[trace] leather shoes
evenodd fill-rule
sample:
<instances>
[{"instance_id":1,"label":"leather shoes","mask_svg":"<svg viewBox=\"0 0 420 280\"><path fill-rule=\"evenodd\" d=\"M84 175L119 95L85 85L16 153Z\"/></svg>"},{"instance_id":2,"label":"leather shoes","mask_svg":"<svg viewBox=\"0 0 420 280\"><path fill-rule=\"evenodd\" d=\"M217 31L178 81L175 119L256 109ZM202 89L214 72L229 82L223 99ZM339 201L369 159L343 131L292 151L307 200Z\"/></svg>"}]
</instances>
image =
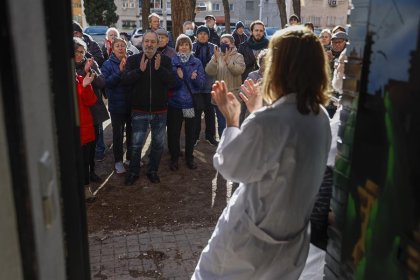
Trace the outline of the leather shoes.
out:
<instances>
[{"instance_id":1,"label":"leather shoes","mask_svg":"<svg viewBox=\"0 0 420 280\"><path fill-rule=\"evenodd\" d=\"M92 172L91 174L90 172L90 181L93 182L101 182L102 180L96 173Z\"/></svg>"},{"instance_id":2,"label":"leather shoes","mask_svg":"<svg viewBox=\"0 0 420 280\"><path fill-rule=\"evenodd\" d=\"M197 167L196 163L192 160L191 161L187 161L187 167L190 169L197 169Z\"/></svg>"},{"instance_id":3,"label":"leather shoes","mask_svg":"<svg viewBox=\"0 0 420 280\"><path fill-rule=\"evenodd\" d=\"M178 162L179 161L171 161L170 168L171 171L177 171L179 169Z\"/></svg>"},{"instance_id":4,"label":"leather shoes","mask_svg":"<svg viewBox=\"0 0 420 280\"><path fill-rule=\"evenodd\" d=\"M138 175L132 174L128 174L126 177L125 181L125 185L128 186L132 186L139 177Z\"/></svg>"},{"instance_id":5,"label":"leather shoes","mask_svg":"<svg viewBox=\"0 0 420 280\"><path fill-rule=\"evenodd\" d=\"M160 179L156 172L150 172L152 173L147 173L147 178L151 181L149 182L156 183L160 183Z\"/></svg>"}]
</instances>

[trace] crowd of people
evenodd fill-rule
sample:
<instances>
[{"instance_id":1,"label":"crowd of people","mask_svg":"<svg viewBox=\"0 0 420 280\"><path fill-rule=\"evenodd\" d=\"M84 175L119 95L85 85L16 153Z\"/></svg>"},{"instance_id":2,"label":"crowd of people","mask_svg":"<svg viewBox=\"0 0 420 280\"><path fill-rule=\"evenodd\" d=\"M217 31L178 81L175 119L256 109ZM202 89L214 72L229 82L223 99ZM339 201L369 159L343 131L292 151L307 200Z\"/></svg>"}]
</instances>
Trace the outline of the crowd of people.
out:
<instances>
[{"instance_id":1,"label":"crowd of people","mask_svg":"<svg viewBox=\"0 0 420 280\"><path fill-rule=\"evenodd\" d=\"M85 192L87 199L94 198L89 189L89 183L102 180L95 174L95 160L101 161L105 150L102 123L110 117L112 126L114 165L116 174L125 174L124 185L134 185L139 178L140 168L144 165L140 157L149 129L151 134L151 147L147 164L147 178L153 183L160 183L159 166L166 142L170 156L170 170L177 172L181 153L181 131L184 126L185 140L185 165L193 171L198 167L194 159L194 148L200 140L201 121L204 114L205 140L218 148L214 157L215 168L227 179L238 183L238 188L220 219L215 231L196 268L194 279L224 279L223 275L236 275L235 279L273 279L274 275L285 275L284 279L297 279L306 263L301 257L307 253L309 246L308 226L310 217L312 230L311 243L324 250L326 245L329 205L332 189L332 170L334 163L334 140L329 123L331 118L337 120L337 110L342 90L348 36L344 27L338 26L331 30L325 29L317 36L311 23L301 24L298 15L291 15L287 28L276 33L270 41L266 38L264 22L257 20L250 24L250 34L246 35L243 22L238 21L232 34L218 35L215 28L216 18L210 14L205 17L205 23L198 26L192 21L184 21L183 33L174 40L169 32L161 27L159 14L149 15L149 28L143 32L141 45L131 43L126 33L121 33L114 27L109 28L102 48L83 32L80 24L73 22L77 88L81 118L82 151L84 156ZM272 267L266 257L270 257L295 268L287 271L279 265ZM231 250L240 251L240 258L232 263L233 256ZM292 205L300 205L299 211L290 216ZM108 111L102 100L108 98ZM228 257L231 261L228 267L224 265Z\"/></svg>"}]
</instances>

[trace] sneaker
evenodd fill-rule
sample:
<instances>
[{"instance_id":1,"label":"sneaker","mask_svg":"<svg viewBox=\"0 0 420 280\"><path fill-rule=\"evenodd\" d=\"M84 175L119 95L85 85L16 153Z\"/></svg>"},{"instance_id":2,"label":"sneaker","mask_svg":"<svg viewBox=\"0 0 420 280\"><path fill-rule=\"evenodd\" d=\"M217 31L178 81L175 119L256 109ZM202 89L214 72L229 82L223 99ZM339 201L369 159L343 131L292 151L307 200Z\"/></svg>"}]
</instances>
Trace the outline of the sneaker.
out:
<instances>
[{"instance_id":1,"label":"sneaker","mask_svg":"<svg viewBox=\"0 0 420 280\"><path fill-rule=\"evenodd\" d=\"M212 137L210 138L206 138L206 141L213 146L218 146L219 142Z\"/></svg>"},{"instance_id":2,"label":"sneaker","mask_svg":"<svg viewBox=\"0 0 420 280\"><path fill-rule=\"evenodd\" d=\"M125 160L123 164L125 165L123 166L129 167L130 163L130 160Z\"/></svg>"},{"instance_id":3,"label":"sneaker","mask_svg":"<svg viewBox=\"0 0 420 280\"><path fill-rule=\"evenodd\" d=\"M119 162L115 163L115 170L117 174L122 174L126 173L126 170L122 162Z\"/></svg>"},{"instance_id":4,"label":"sneaker","mask_svg":"<svg viewBox=\"0 0 420 280\"><path fill-rule=\"evenodd\" d=\"M194 146L195 148L198 144L200 140L196 140L194 144Z\"/></svg>"},{"instance_id":5,"label":"sneaker","mask_svg":"<svg viewBox=\"0 0 420 280\"><path fill-rule=\"evenodd\" d=\"M170 166L170 170L173 171L177 171L179 168L178 164L178 160L171 160Z\"/></svg>"}]
</instances>

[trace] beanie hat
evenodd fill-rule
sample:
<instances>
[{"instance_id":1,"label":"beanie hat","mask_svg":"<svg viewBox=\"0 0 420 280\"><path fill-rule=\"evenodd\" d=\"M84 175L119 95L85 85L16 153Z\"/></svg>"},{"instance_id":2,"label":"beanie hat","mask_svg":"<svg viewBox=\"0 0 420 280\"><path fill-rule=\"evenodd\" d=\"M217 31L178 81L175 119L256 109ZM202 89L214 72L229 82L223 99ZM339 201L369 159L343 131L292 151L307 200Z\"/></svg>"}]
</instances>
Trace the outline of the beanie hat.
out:
<instances>
[{"instance_id":1,"label":"beanie hat","mask_svg":"<svg viewBox=\"0 0 420 280\"><path fill-rule=\"evenodd\" d=\"M289 18L289 23L291 19L294 18L299 22L300 21L299 17L295 14L292 14Z\"/></svg>"},{"instance_id":2,"label":"beanie hat","mask_svg":"<svg viewBox=\"0 0 420 280\"><path fill-rule=\"evenodd\" d=\"M244 26L243 22L239 21L238 21L235 26L235 29L242 28L244 28Z\"/></svg>"},{"instance_id":3,"label":"beanie hat","mask_svg":"<svg viewBox=\"0 0 420 280\"><path fill-rule=\"evenodd\" d=\"M83 33L83 30L81 26L78 22L74 21L73 22L73 31L77 31L78 32Z\"/></svg>"},{"instance_id":4,"label":"beanie hat","mask_svg":"<svg viewBox=\"0 0 420 280\"><path fill-rule=\"evenodd\" d=\"M197 35L201 32L203 32L207 33L208 36L210 36L210 32L207 26L203 25L202 25L198 27L196 31L196 35Z\"/></svg>"}]
</instances>

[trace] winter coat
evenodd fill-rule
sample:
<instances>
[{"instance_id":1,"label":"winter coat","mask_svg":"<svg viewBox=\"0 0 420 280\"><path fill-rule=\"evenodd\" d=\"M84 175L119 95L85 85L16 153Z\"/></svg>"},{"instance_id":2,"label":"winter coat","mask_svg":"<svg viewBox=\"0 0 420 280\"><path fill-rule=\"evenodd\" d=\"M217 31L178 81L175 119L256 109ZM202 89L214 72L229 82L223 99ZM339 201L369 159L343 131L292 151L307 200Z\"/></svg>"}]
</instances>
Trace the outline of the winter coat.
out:
<instances>
[{"instance_id":1,"label":"winter coat","mask_svg":"<svg viewBox=\"0 0 420 280\"><path fill-rule=\"evenodd\" d=\"M174 87L175 83L175 78L172 72L172 65L171 60L168 56L161 55L160 66L158 70L155 70L155 65L156 53L152 59L148 59L147 67L143 73L140 69L140 62L144 52L140 52L139 54L133 55L127 58L126 70L123 72L122 79L123 85L131 86L130 95L131 109L133 110L151 113L155 113L165 111L167 110L168 97L167 93L168 89Z\"/></svg>"},{"instance_id":2,"label":"winter coat","mask_svg":"<svg viewBox=\"0 0 420 280\"><path fill-rule=\"evenodd\" d=\"M104 59L102 51L99 45L96 41L94 41L90 35L83 33L83 39L87 46L87 50L86 57L89 58L94 58L94 60L98 63L99 67L101 67L104 61Z\"/></svg>"},{"instance_id":3,"label":"winter coat","mask_svg":"<svg viewBox=\"0 0 420 280\"><path fill-rule=\"evenodd\" d=\"M122 86L122 79L121 81L122 73L119 68L120 60L112 53L110 57L107 61L105 61L101 69L105 80L105 91L108 98L108 109L110 113L126 114L130 112L129 93L129 86Z\"/></svg>"},{"instance_id":4,"label":"winter coat","mask_svg":"<svg viewBox=\"0 0 420 280\"><path fill-rule=\"evenodd\" d=\"M210 32L209 38L209 42L214 44L218 46L220 45L220 38L218 34L217 33L216 29L212 28L209 28L208 26L208 28Z\"/></svg>"},{"instance_id":5,"label":"winter coat","mask_svg":"<svg viewBox=\"0 0 420 280\"><path fill-rule=\"evenodd\" d=\"M235 42L235 46L238 48L240 44L245 43L243 42L247 41L248 37L244 32L242 35L240 35L236 32L236 28L232 33L232 35L234 38Z\"/></svg>"},{"instance_id":6,"label":"winter coat","mask_svg":"<svg viewBox=\"0 0 420 280\"><path fill-rule=\"evenodd\" d=\"M242 81L244 81L247 77L249 73L258 69L257 60L256 61L257 53L256 55L251 47L250 39L252 41L252 37L246 41L240 45L239 44L238 52L242 54L244 56L244 60L246 65L246 69L242 75ZM268 40L266 40L266 44L261 47L258 51L258 52L268 47Z\"/></svg>"},{"instance_id":7,"label":"winter coat","mask_svg":"<svg viewBox=\"0 0 420 280\"><path fill-rule=\"evenodd\" d=\"M172 58L173 72L176 82L174 87L172 90L172 94L169 100L169 104L173 107L181 109L190 108L194 107L192 98L191 94L199 94L201 89L205 81L205 74L204 69L200 60L192 55L186 63L181 63L179 56L175 56ZM182 68L183 74L183 79L180 79L177 73L177 68ZM191 76L194 71L196 71L197 75L196 79L192 80ZM192 93L190 93L188 88L185 83L187 83Z\"/></svg>"},{"instance_id":8,"label":"winter coat","mask_svg":"<svg viewBox=\"0 0 420 280\"><path fill-rule=\"evenodd\" d=\"M228 280L270 279L297 280L304 267L308 252L310 241L309 219L324 173L331 142L331 135L328 115L323 107L318 115L312 114L303 115L298 112L296 102L296 94L289 94L282 97L269 107L264 107L251 114L243 123L241 128L227 127L224 131L213 159L214 167L225 179L240 183L220 217L208 244L202 253L192 278L196 280L207 279Z\"/></svg>"},{"instance_id":9,"label":"winter coat","mask_svg":"<svg viewBox=\"0 0 420 280\"><path fill-rule=\"evenodd\" d=\"M103 100L102 96L102 92L105 86L105 79L100 70L95 60L91 67L92 73L95 73L95 77L92 83L93 90L97 98L97 102L91 107L90 107L95 125L102 124L105 120L109 119L109 115ZM76 63L76 70L77 74L83 77L86 75L84 68L87 61L85 58L80 63Z\"/></svg>"},{"instance_id":10,"label":"winter coat","mask_svg":"<svg viewBox=\"0 0 420 280\"><path fill-rule=\"evenodd\" d=\"M236 48L233 48L229 56L228 64L225 63L224 58L224 54L220 53L219 57L217 61L214 55L210 61L207 65L205 69L206 73L214 77L218 81L224 80L228 86L228 90L231 91L239 98L239 92L242 81L241 75L245 69L245 64L243 56L237 52Z\"/></svg>"},{"instance_id":11,"label":"winter coat","mask_svg":"<svg viewBox=\"0 0 420 280\"><path fill-rule=\"evenodd\" d=\"M171 60L175 55L176 57L176 52L174 48L170 47L167 44L167 46L161 49L159 48L158 50L162 53L160 54L165 55L168 56Z\"/></svg>"},{"instance_id":12,"label":"winter coat","mask_svg":"<svg viewBox=\"0 0 420 280\"><path fill-rule=\"evenodd\" d=\"M216 45L212 43L207 42L209 43L202 44L198 42L194 42L196 43L193 43L193 52L196 58L197 57L202 63L204 69L210 60L214 53L214 48L215 50ZM205 82L203 86L200 90L201 93L210 93L212 89L212 86L214 82L214 77L211 76L206 73L206 78Z\"/></svg>"},{"instance_id":13,"label":"winter coat","mask_svg":"<svg viewBox=\"0 0 420 280\"><path fill-rule=\"evenodd\" d=\"M97 102L97 98L95 94L91 85L86 86L88 87L83 87L83 77L77 74L76 79L76 86L78 105L80 125L80 129L81 145L84 145L95 140L95 135L93 119L90 109L91 105L92 106Z\"/></svg>"}]
</instances>

